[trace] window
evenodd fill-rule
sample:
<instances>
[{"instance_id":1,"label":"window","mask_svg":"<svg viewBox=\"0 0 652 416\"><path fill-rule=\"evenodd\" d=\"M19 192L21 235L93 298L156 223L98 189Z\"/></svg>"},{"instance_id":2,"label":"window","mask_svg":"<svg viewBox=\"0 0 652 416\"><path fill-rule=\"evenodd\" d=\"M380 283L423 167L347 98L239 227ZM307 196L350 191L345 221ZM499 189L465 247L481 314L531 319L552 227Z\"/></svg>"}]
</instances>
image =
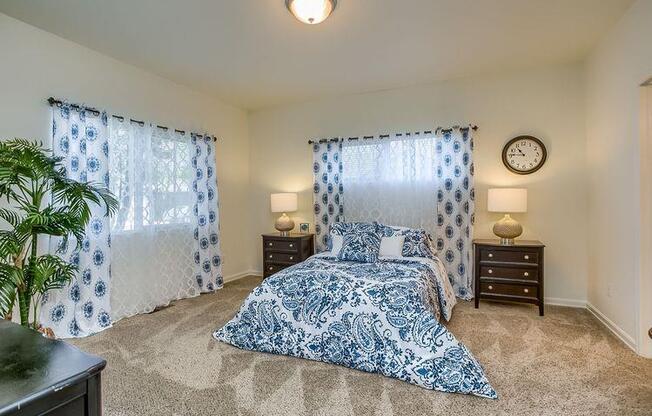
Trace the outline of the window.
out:
<instances>
[{"instance_id":1,"label":"window","mask_svg":"<svg viewBox=\"0 0 652 416\"><path fill-rule=\"evenodd\" d=\"M112 228L114 232L131 231L146 227L191 223L192 218L192 207L194 203L194 195L192 189L192 181L194 169L191 163L192 156L195 149L189 138L177 133L132 123L116 121L111 130L111 169L110 173L111 181L110 187L120 202L120 210L113 220Z\"/></svg>"},{"instance_id":2,"label":"window","mask_svg":"<svg viewBox=\"0 0 652 416\"><path fill-rule=\"evenodd\" d=\"M342 176L344 187L345 214L348 221L367 221L374 220L387 224L423 228L435 234L437 180L436 171L436 138L430 134L419 137L409 136L401 136L383 139L348 141L344 142L342 157L344 168Z\"/></svg>"}]
</instances>

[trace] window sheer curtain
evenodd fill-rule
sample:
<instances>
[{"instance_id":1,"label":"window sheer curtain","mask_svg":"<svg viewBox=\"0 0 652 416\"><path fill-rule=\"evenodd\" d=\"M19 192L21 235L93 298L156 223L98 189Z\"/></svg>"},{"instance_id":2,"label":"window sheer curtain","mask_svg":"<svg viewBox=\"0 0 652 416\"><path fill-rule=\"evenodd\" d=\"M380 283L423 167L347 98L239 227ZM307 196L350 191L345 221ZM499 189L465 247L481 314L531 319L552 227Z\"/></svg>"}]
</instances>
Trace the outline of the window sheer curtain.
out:
<instances>
[{"instance_id":1,"label":"window sheer curtain","mask_svg":"<svg viewBox=\"0 0 652 416\"><path fill-rule=\"evenodd\" d=\"M390 225L422 228L429 232L435 241L438 256L446 267L448 277L458 297L469 300L473 297L473 279L471 267L474 208L473 161L472 157L473 141L471 129L454 128L430 134L396 135L385 138L343 141L341 153L341 184L346 191L341 208L346 214L346 221L377 221ZM316 214L315 221L321 220Z\"/></svg>"},{"instance_id":2,"label":"window sheer curtain","mask_svg":"<svg viewBox=\"0 0 652 416\"><path fill-rule=\"evenodd\" d=\"M342 181L346 189L346 213L348 221L378 221L385 224L418 228L423 228L434 236L436 232L436 139L434 135L394 136L388 138L345 141L342 153L343 165Z\"/></svg>"},{"instance_id":3,"label":"window sheer curtain","mask_svg":"<svg viewBox=\"0 0 652 416\"><path fill-rule=\"evenodd\" d=\"M171 129L162 130L145 123L141 124L113 118L111 125L110 169L111 189L121 205L118 214L112 218L111 225L113 254L111 303L114 320L154 310L157 306L166 305L172 300L199 295L200 290L195 281L194 243L193 234L195 223L192 210L195 203L195 197L192 187L195 171L191 164L196 149L190 138Z\"/></svg>"}]
</instances>

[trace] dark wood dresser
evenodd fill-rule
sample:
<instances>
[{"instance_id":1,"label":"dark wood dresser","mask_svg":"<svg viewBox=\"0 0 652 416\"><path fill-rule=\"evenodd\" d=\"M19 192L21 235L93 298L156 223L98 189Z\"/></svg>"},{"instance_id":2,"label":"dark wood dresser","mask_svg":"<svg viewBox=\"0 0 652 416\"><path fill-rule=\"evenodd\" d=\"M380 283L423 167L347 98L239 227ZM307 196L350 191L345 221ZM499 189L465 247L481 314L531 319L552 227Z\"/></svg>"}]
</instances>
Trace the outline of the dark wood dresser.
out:
<instances>
[{"instance_id":1,"label":"dark wood dresser","mask_svg":"<svg viewBox=\"0 0 652 416\"><path fill-rule=\"evenodd\" d=\"M107 362L99 357L87 354L62 341L48 339L36 332L9 321L0 321L0 415L44 415L53 416L57 415L75 416L79 415L98 416L102 414L100 374Z\"/></svg>"},{"instance_id":2,"label":"dark wood dresser","mask_svg":"<svg viewBox=\"0 0 652 416\"><path fill-rule=\"evenodd\" d=\"M475 308L478 308L480 299L502 300L529 303L539 305L539 315L544 316L544 245L539 241L517 240L514 245L501 245L498 240L482 240L476 239L474 243Z\"/></svg>"},{"instance_id":3,"label":"dark wood dresser","mask_svg":"<svg viewBox=\"0 0 652 416\"><path fill-rule=\"evenodd\" d=\"M291 234L288 236L282 236L278 233L274 234L262 234L263 246L263 279L283 269L303 261L314 254L314 234Z\"/></svg>"}]
</instances>

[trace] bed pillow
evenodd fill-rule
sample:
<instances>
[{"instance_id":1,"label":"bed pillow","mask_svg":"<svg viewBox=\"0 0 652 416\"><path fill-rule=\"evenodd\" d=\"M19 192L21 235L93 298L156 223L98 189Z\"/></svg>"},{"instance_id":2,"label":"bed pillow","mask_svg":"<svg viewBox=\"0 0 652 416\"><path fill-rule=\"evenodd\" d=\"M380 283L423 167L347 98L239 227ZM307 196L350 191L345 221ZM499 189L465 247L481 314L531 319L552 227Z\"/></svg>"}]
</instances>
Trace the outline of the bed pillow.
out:
<instances>
[{"instance_id":1,"label":"bed pillow","mask_svg":"<svg viewBox=\"0 0 652 416\"><path fill-rule=\"evenodd\" d=\"M330 250L332 255L337 256L341 250L343 243L343 236L341 235L337 235L331 234L330 237Z\"/></svg>"},{"instance_id":2,"label":"bed pillow","mask_svg":"<svg viewBox=\"0 0 652 416\"><path fill-rule=\"evenodd\" d=\"M377 223L361 222L336 222L330 226L330 235L344 235L348 233L363 232L361 231L370 232L377 232Z\"/></svg>"},{"instance_id":3,"label":"bed pillow","mask_svg":"<svg viewBox=\"0 0 652 416\"><path fill-rule=\"evenodd\" d=\"M381 241L380 245L379 256L402 257L402 251L405 237L401 235L396 235L398 236L381 237Z\"/></svg>"},{"instance_id":4,"label":"bed pillow","mask_svg":"<svg viewBox=\"0 0 652 416\"><path fill-rule=\"evenodd\" d=\"M403 236L404 240L401 255L405 257L422 257L433 258L435 257L435 253L430 236L424 229L416 229L404 227L391 226L377 223L378 232L384 237L390 237Z\"/></svg>"},{"instance_id":5,"label":"bed pillow","mask_svg":"<svg viewBox=\"0 0 652 416\"><path fill-rule=\"evenodd\" d=\"M422 229L411 229L406 231L402 232L405 238L402 251L402 255L406 257L421 257L434 258L435 254L433 250L430 237L426 231Z\"/></svg>"},{"instance_id":6,"label":"bed pillow","mask_svg":"<svg viewBox=\"0 0 652 416\"><path fill-rule=\"evenodd\" d=\"M382 224L376 222L375 224L377 228L379 234L383 237L401 236L406 231L412 230L410 228L406 227L391 226Z\"/></svg>"},{"instance_id":7,"label":"bed pillow","mask_svg":"<svg viewBox=\"0 0 652 416\"><path fill-rule=\"evenodd\" d=\"M380 235L375 231L361 231L351 232L344 234L343 239L342 247L337 256L338 260L343 260L372 263L377 262L379 253L381 240Z\"/></svg>"},{"instance_id":8,"label":"bed pillow","mask_svg":"<svg viewBox=\"0 0 652 416\"><path fill-rule=\"evenodd\" d=\"M330 228L328 242L328 250L335 256L337 256L342 246L342 237L347 233L353 233L362 231L373 232L377 232L377 223L359 222L337 222L330 225Z\"/></svg>"}]
</instances>

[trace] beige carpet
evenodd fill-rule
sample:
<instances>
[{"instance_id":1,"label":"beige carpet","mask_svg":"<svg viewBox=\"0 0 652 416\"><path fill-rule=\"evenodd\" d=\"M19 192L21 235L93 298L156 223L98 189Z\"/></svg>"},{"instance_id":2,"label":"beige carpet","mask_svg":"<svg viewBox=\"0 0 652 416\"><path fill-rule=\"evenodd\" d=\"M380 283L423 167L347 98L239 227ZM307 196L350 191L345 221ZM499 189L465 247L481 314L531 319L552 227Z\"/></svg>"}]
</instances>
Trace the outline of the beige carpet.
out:
<instances>
[{"instance_id":1,"label":"beige carpet","mask_svg":"<svg viewBox=\"0 0 652 416\"><path fill-rule=\"evenodd\" d=\"M652 361L637 356L604 328L585 310L548 306L546 317L540 318L535 307L483 302L478 311L469 303L464 302L455 307L449 329L468 346L483 365L490 381L500 396L496 401L463 395L434 392L396 380L332 365L293 358L246 351L212 340L211 333L234 315L243 299L260 280L256 278L245 278L230 284L217 293L181 301L161 311L124 320L103 333L74 342L83 350L100 355L109 362L103 376L104 407L106 415L318 415L322 414L349 415L395 414L436 415L510 414L519 415L652 415Z\"/></svg>"}]
</instances>

